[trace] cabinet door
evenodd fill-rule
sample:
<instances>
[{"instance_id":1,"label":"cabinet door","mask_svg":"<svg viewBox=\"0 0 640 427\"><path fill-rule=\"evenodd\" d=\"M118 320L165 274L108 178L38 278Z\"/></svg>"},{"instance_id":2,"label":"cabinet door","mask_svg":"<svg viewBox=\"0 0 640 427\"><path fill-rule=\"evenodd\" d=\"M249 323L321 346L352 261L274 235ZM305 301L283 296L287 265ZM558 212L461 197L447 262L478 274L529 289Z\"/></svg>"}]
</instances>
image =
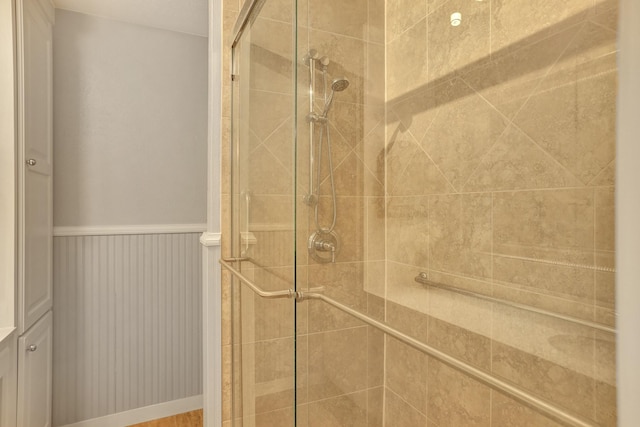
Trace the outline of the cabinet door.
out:
<instances>
[{"instance_id":1,"label":"cabinet door","mask_svg":"<svg viewBox=\"0 0 640 427\"><path fill-rule=\"evenodd\" d=\"M16 400L17 386L16 377L17 371L15 331L11 336L5 338L0 344L0 425L3 427L16 427Z\"/></svg>"},{"instance_id":2,"label":"cabinet door","mask_svg":"<svg viewBox=\"0 0 640 427\"><path fill-rule=\"evenodd\" d=\"M22 257L22 278L19 296L19 329L21 334L52 307L52 38L53 7L48 0L19 0L18 19L21 42L20 54L21 78L20 138L22 155L21 217L23 221L21 229Z\"/></svg>"},{"instance_id":3,"label":"cabinet door","mask_svg":"<svg viewBox=\"0 0 640 427\"><path fill-rule=\"evenodd\" d=\"M52 404L52 314L50 311L18 340L18 380L17 425L21 427L51 427Z\"/></svg>"}]
</instances>

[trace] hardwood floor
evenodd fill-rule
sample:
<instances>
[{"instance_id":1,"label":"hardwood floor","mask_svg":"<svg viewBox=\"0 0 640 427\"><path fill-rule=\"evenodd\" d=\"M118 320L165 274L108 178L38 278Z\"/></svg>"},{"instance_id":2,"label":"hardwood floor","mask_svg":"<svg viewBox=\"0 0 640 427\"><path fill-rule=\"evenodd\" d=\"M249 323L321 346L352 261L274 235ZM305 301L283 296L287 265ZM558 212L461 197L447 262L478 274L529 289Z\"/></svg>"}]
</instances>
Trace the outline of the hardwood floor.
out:
<instances>
[{"instance_id":1,"label":"hardwood floor","mask_svg":"<svg viewBox=\"0 0 640 427\"><path fill-rule=\"evenodd\" d=\"M203 421L202 410L198 410L180 414L173 416L151 421L137 424L128 427L202 427Z\"/></svg>"}]
</instances>

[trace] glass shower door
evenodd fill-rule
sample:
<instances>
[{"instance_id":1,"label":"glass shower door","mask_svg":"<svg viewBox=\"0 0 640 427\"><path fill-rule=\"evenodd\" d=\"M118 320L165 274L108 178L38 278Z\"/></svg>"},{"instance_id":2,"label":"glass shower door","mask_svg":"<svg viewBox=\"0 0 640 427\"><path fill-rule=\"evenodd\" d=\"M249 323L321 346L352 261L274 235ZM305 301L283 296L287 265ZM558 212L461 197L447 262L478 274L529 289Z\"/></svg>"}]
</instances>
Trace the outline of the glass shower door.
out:
<instances>
[{"instance_id":1,"label":"glass shower door","mask_svg":"<svg viewBox=\"0 0 640 427\"><path fill-rule=\"evenodd\" d=\"M240 15L249 16L233 50L231 233L234 259L227 262L234 275L232 302L233 340L233 425L326 427L441 426L612 426L616 425L614 200L617 1L574 0L563 2L510 1L249 0Z\"/></svg>"},{"instance_id":2,"label":"glass shower door","mask_svg":"<svg viewBox=\"0 0 640 427\"><path fill-rule=\"evenodd\" d=\"M294 237L294 179L293 142L294 135L293 60L293 2L268 3L263 6L257 5L233 49L232 118L232 176L231 189L232 259L229 263L237 274L233 276L231 287L232 313L232 417L234 426L285 426L294 424L295 380L295 302L289 290L295 288Z\"/></svg>"}]
</instances>

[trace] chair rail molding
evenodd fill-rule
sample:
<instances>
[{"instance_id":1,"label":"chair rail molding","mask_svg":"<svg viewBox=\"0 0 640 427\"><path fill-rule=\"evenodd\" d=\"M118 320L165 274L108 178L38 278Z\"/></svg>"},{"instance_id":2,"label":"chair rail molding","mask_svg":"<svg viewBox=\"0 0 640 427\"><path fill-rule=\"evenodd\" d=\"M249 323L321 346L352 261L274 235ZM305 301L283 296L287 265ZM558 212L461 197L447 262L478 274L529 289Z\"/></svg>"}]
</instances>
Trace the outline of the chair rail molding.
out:
<instances>
[{"instance_id":1,"label":"chair rail molding","mask_svg":"<svg viewBox=\"0 0 640 427\"><path fill-rule=\"evenodd\" d=\"M117 225L95 226L60 226L54 227L53 231L54 237L87 236L125 235L163 234L203 233L206 229L206 224L143 224L141 225Z\"/></svg>"}]
</instances>

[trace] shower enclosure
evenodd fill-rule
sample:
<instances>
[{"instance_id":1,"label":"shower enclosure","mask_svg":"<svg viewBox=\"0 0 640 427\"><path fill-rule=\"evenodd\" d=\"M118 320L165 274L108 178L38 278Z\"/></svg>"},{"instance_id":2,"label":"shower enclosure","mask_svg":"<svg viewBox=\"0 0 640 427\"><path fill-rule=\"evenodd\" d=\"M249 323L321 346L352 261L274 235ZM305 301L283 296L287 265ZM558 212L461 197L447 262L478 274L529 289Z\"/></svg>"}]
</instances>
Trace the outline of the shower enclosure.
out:
<instances>
[{"instance_id":1,"label":"shower enclosure","mask_svg":"<svg viewBox=\"0 0 640 427\"><path fill-rule=\"evenodd\" d=\"M223 322L230 331L224 343L224 421L233 426L430 426L612 426L616 425L614 209L617 0L570 0L559 2L520 0L248 0L242 5L225 2L228 131L223 142L224 230Z\"/></svg>"}]
</instances>

